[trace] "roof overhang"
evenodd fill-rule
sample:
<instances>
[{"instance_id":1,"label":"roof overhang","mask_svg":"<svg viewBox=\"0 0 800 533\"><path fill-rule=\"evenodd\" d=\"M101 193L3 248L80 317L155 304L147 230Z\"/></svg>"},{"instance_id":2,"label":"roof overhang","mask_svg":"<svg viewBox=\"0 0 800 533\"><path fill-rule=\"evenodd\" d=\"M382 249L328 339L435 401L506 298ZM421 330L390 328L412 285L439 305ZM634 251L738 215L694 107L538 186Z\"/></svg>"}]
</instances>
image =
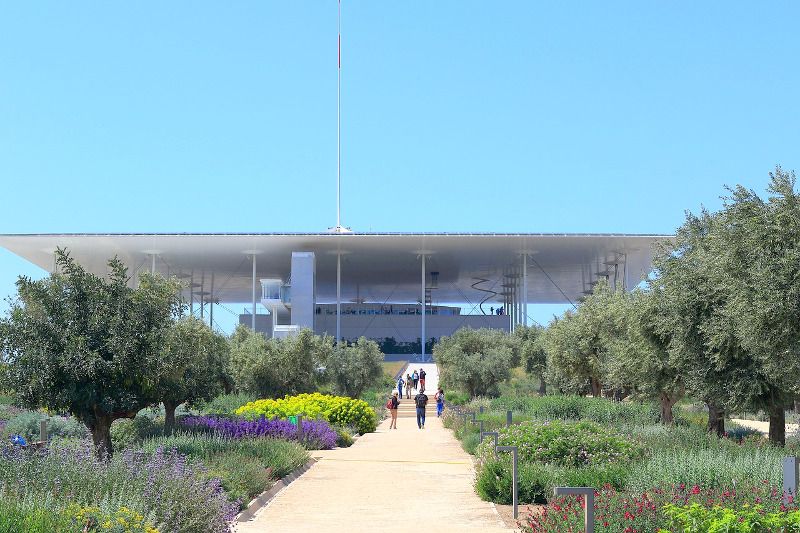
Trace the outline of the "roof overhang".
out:
<instances>
[{"instance_id":1,"label":"roof overhang","mask_svg":"<svg viewBox=\"0 0 800 533\"><path fill-rule=\"evenodd\" d=\"M673 239L668 235L490 233L262 233L220 234L165 233L161 234L33 234L0 235L1 246L48 271L54 270L54 250L65 247L87 270L105 275L107 259L117 256L127 264L132 274L152 267L153 255L158 272L181 276L209 289L213 273L215 298L229 302L250 302L252 289L252 255L256 256L257 278L290 278L291 252L310 251L316 254L317 302L327 302L335 300L337 254L341 254L342 298L348 300L358 298L368 301L415 302L419 300L421 286L420 253L426 253L426 272L439 272L438 287L432 292L436 303L475 303L489 296L488 301L501 302L504 285L514 285L516 277L521 275L523 255L528 257L528 303L565 303L578 300L598 277L608 275L631 289L649 272L655 245Z\"/></svg>"}]
</instances>

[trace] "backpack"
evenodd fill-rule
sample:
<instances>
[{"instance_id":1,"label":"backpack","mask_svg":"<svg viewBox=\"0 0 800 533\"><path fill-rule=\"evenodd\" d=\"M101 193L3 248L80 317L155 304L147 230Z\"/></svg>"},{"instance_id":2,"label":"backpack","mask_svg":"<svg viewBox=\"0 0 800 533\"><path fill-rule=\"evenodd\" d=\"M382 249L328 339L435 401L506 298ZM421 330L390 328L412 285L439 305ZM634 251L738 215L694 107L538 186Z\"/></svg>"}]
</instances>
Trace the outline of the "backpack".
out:
<instances>
[{"instance_id":1,"label":"backpack","mask_svg":"<svg viewBox=\"0 0 800 533\"><path fill-rule=\"evenodd\" d=\"M393 408L393 403L391 398L387 401L386 408L392 410Z\"/></svg>"},{"instance_id":2,"label":"backpack","mask_svg":"<svg viewBox=\"0 0 800 533\"><path fill-rule=\"evenodd\" d=\"M422 370L419 375L420 379L425 379L426 375L426 372L423 370Z\"/></svg>"},{"instance_id":3,"label":"backpack","mask_svg":"<svg viewBox=\"0 0 800 533\"><path fill-rule=\"evenodd\" d=\"M419 394L415 399L416 403L416 407L421 408L427 407L426 406L427 400L427 396L423 394Z\"/></svg>"}]
</instances>

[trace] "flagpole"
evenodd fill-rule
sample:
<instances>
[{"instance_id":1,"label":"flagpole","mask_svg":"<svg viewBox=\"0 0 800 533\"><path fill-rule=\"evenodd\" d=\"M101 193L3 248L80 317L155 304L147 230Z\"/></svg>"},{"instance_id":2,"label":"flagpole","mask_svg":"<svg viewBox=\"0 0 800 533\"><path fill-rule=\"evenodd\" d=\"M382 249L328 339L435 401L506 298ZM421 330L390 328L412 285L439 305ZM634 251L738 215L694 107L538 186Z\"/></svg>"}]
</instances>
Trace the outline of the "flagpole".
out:
<instances>
[{"instance_id":1,"label":"flagpole","mask_svg":"<svg viewBox=\"0 0 800 533\"><path fill-rule=\"evenodd\" d=\"M341 228L340 211L341 172L341 0L338 0L338 71L337 94L337 217L336 228L338 232Z\"/></svg>"}]
</instances>

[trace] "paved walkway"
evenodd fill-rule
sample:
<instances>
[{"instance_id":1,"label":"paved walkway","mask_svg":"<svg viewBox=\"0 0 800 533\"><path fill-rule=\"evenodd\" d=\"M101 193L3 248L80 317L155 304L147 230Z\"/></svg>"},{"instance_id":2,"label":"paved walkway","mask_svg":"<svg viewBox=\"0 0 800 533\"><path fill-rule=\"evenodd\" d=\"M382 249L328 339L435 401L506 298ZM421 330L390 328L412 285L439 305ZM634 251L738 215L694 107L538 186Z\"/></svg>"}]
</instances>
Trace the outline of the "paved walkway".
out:
<instances>
[{"instance_id":1,"label":"paved walkway","mask_svg":"<svg viewBox=\"0 0 800 533\"><path fill-rule=\"evenodd\" d=\"M263 532L403 532L416 531L509 533L492 505L479 499L473 488L474 473L471 458L435 415L435 406L429 413L424 430L418 429L413 418L399 418L398 430L388 430L389 420L384 420L376 432L359 438L351 448L314 452L320 459L311 469L281 492L249 522L240 523L236 530L242 533ZM438 378L434 365L422 365L428 373L426 389L432 402ZM401 406L412 402L404 399Z\"/></svg>"}]
</instances>

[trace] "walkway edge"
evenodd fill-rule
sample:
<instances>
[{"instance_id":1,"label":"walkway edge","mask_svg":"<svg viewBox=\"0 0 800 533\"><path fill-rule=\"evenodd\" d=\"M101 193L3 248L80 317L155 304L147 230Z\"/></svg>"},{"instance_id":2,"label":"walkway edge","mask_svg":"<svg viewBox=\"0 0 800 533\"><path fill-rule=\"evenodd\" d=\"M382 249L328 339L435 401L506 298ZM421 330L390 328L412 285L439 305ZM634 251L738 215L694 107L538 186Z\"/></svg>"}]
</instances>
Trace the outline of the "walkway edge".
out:
<instances>
[{"instance_id":1,"label":"walkway edge","mask_svg":"<svg viewBox=\"0 0 800 533\"><path fill-rule=\"evenodd\" d=\"M257 511L269 503L281 490L289 485L312 467L318 461L312 457L308 462L288 474L279 480L269 489L263 492L254 498L243 511L242 511L234 518L233 522L245 522L251 520Z\"/></svg>"}]
</instances>

